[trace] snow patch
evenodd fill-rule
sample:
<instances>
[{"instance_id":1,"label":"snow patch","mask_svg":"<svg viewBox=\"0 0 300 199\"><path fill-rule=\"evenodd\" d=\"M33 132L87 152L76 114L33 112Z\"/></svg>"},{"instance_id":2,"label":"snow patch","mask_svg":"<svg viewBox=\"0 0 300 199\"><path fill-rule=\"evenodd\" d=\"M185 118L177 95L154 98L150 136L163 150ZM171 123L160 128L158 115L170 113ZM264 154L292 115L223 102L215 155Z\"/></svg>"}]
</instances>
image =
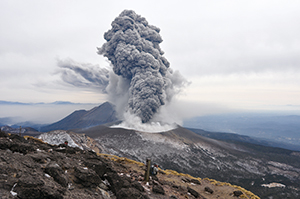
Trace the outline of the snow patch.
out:
<instances>
[{"instance_id":1,"label":"snow patch","mask_svg":"<svg viewBox=\"0 0 300 199\"><path fill-rule=\"evenodd\" d=\"M67 132L63 130L57 130L42 134L38 137L38 138L49 144L56 145L62 144L66 141L68 141L68 146L73 147L78 147L82 149L82 147L76 144Z\"/></svg>"},{"instance_id":2,"label":"snow patch","mask_svg":"<svg viewBox=\"0 0 300 199\"><path fill-rule=\"evenodd\" d=\"M10 192L12 195L13 196L17 196L17 193L13 191L15 187L17 184L18 183L15 183Z\"/></svg>"},{"instance_id":3,"label":"snow patch","mask_svg":"<svg viewBox=\"0 0 300 199\"><path fill-rule=\"evenodd\" d=\"M44 175L48 178L52 177L48 174L46 174Z\"/></svg>"},{"instance_id":4,"label":"snow patch","mask_svg":"<svg viewBox=\"0 0 300 199\"><path fill-rule=\"evenodd\" d=\"M285 188L286 186L286 185L279 183L278 183L272 182L274 183L267 184L263 184L260 186L271 188L279 187L280 188Z\"/></svg>"}]
</instances>

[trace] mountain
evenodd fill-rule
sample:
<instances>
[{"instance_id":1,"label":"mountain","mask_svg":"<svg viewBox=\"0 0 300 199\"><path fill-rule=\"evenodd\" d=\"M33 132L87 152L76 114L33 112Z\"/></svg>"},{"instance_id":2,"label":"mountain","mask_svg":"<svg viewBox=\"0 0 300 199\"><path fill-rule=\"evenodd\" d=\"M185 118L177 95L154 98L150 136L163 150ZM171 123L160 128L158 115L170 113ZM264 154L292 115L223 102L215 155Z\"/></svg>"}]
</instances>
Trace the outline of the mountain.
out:
<instances>
[{"instance_id":1,"label":"mountain","mask_svg":"<svg viewBox=\"0 0 300 199\"><path fill-rule=\"evenodd\" d=\"M99 106L92 109L88 111L84 110L79 110L72 113L66 117L59 121L55 123L42 127L41 127L40 131L45 132L51 131L54 130L65 130L79 128L85 128L98 125L112 122L117 121L116 112L112 104L108 102L105 102Z\"/></svg>"},{"instance_id":2,"label":"mountain","mask_svg":"<svg viewBox=\"0 0 300 199\"><path fill-rule=\"evenodd\" d=\"M274 147L278 147L286 149L300 151L300 145L290 144L284 142L276 141L264 138L250 137L250 136L235 134L237 133L231 133L215 132L205 131L201 129L187 128L187 129L192 131L202 136L212 138L212 139L223 140L229 142L233 142L237 141L238 142L242 142L254 144L259 145Z\"/></svg>"},{"instance_id":3,"label":"mountain","mask_svg":"<svg viewBox=\"0 0 300 199\"><path fill-rule=\"evenodd\" d=\"M10 127L18 129L19 127L20 129L20 125L22 128L27 128L29 127L37 130L40 131L40 128L43 126L45 126L45 124L38 124L33 122L27 121L23 122L15 123L15 124L10 126Z\"/></svg>"},{"instance_id":4,"label":"mountain","mask_svg":"<svg viewBox=\"0 0 300 199\"><path fill-rule=\"evenodd\" d=\"M0 118L0 126L3 126L15 123L15 121L19 119L19 117L2 117L4 118Z\"/></svg>"},{"instance_id":5,"label":"mountain","mask_svg":"<svg viewBox=\"0 0 300 199\"><path fill-rule=\"evenodd\" d=\"M96 140L104 149L104 153L125 157L138 161L144 161L148 158L159 164L161 168L175 170L178 172L187 173L194 176L202 178L206 177L239 185L249 190L263 198L270 197L274 199L285 198L298 198L300 194L300 152L278 148L262 146L260 145L242 142L227 142L213 139L201 136L185 128L179 127L170 131L158 133L149 133L131 130L116 128L111 128L101 125L86 129L76 130L75 133L82 133ZM268 185L274 182L286 187L284 188L267 188L261 185Z\"/></svg>"},{"instance_id":6,"label":"mountain","mask_svg":"<svg viewBox=\"0 0 300 199\"><path fill-rule=\"evenodd\" d=\"M0 105L41 105L45 104L49 105L53 104L51 105L69 105L80 104L84 104L82 103L75 103L67 101L57 101L49 103L40 102L34 103L28 103L20 102L10 101L6 101L0 100Z\"/></svg>"},{"instance_id":7,"label":"mountain","mask_svg":"<svg viewBox=\"0 0 300 199\"><path fill-rule=\"evenodd\" d=\"M0 130L4 132L7 132L15 134L20 134L20 132L22 136L27 135L33 136L37 136L41 134L41 133L36 130L36 129L29 127L21 127L21 130L20 127L16 128L15 128L8 126L0 126Z\"/></svg>"},{"instance_id":8,"label":"mountain","mask_svg":"<svg viewBox=\"0 0 300 199\"><path fill-rule=\"evenodd\" d=\"M41 199L79 199L83 198L98 199L193 199L208 199L219 198L230 199L234 197L238 197L258 199L256 195L238 186L220 182L208 178L204 179L196 178L186 174L180 174L175 171L159 169L158 174L150 177L147 183L145 177L146 165L126 158L96 153L88 150L82 150L77 147L72 147L63 144L57 145L50 145L32 137L26 137L24 138L14 134L5 134L0 130L0 198ZM63 131L61 135L65 135ZM81 135L74 135L74 137Z\"/></svg>"},{"instance_id":9,"label":"mountain","mask_svg":"<svg viewBox=\"0 0 300 199\"><path fill-rule=\"evenodd\" d=\"M261 138L278 143L285 143L280 147L289 147L289 145L295 145L300 149L300 136L299 132L300 124L300 115L287 115L269 114L247 113L239 113L235 114L212 115L197 117L188 119L184 121L184 126L187 127L197 129L203 129L208 131L217 132L226 132L249 136L254 137Z\"/></svg>"}]
</instances>

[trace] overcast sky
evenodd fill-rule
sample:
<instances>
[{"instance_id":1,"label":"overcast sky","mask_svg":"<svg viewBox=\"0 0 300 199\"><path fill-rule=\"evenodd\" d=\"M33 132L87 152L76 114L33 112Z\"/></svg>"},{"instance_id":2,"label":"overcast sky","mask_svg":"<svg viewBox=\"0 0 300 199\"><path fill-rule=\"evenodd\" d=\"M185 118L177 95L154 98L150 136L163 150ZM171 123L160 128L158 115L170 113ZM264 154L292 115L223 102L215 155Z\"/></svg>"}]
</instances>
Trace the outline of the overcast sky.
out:
<instances>
[{"instance_id":1,"label":"overcast sky","mask_svg":"<svg viewBox=\"0 0 300 199\"><path fill-rule=\"evenodd\" d=\"M186 109L191 107L192 115L212 113L234 109L259 110L290 110L300 114L300 11L300 1L255 0L249 1L233 0L211 1L188 0L184 1L155 1L117 1L87 0L83 1L65 0L0 0L0 23L1 27L0 36L0 100L24 102L39 102L70 101L80 103L101 103L107 100L107 96L95 87L72 86L62 80L58 62L62 60L72 60L76 62L89 64L97 70L97 67L110 69L108 61L96 53L96 47L101 47L104 42L103 35L110 27L112 21L125 9L131 9L146 18L149 23L160 28L163 41L161 47L170 63L173 70L177 70L191 83L177 99L178 106L187 105L181 109ZM1 118L6 114L2 111Z\"/></svg>"}]
</instances>

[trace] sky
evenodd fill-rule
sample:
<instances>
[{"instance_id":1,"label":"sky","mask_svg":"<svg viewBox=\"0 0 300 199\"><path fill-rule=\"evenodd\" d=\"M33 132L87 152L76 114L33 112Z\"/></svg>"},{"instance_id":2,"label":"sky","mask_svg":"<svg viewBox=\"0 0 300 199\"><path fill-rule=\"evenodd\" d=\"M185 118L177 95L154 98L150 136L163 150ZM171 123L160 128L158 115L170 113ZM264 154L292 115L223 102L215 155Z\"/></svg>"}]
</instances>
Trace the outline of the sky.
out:
<instances>
[{"instance_id":1,"label":"sky","mask_svg":"<svg viewBox=\"0 0 300 199\"><path fill-rule=\"evenodd\" d=\"M256 0L249 1L233 0L211 1L205 0L167 1L116 1L88 0L84 1L64 0L26 0L0 0L0 75L0 100L27 103L66 101L82 103L75 108L91 108L95 105L105 102L108 98L99 87L91 85L86 86L69 84L62 79L62 71L58 64L69 60L83 64L96 70L101 68L112 69L107 59L97 53L97 47L101 47L104 42L103 34L111 28L111 22L125 9L129 9L146 18L149 23L160 28L160 34L164 40L160 46L174 71L179 71L190 83L174 100L173 104L182 117L190 117L208 114L214 114L239 110L256 111L286 111L300 115L300 14L299 10L300 1ZM15 116L21 115L29 117L30 113L25 109L19 109L15 107L0 106L0 117ZM59 119L74 107L64 111L51 111L51 119L42 119L48 122ZM38 119L38 110L32 118Z\"/></svg>"}]
</instances>

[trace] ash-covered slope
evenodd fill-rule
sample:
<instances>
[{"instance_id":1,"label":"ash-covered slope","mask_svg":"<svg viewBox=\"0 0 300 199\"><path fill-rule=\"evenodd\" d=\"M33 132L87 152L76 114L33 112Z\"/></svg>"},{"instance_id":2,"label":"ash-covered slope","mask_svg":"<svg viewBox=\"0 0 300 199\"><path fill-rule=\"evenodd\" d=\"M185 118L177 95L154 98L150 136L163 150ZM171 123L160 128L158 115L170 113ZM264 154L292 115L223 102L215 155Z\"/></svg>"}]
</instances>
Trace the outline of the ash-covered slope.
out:
<instances>
[{"instance_id":1,"label":"ash-covered slope","mask_svg":"<svg viewBox=\"0 0 300 199\"><path fill-rule=\"evenodd\" d=\"M148 133L122 129L99 126L88 129L77 131L93 138L105 148L105 152L116 155L133 159L139 161L144 161L149 157L163 168L170 169L200 177L207 177L240 185L250 190L264 198L270 196L274 198L283 198L289 196L296 199L300 193L300 165L299 152L292 151L278 148L266 147L252 144L242 143L230 143L203 137L181 127L167 132L157 133ZM275 188L269 189L260 185L275 182L285 185L284 189ZM277 197L278 193L282 194Z\"/></svg>"},{"instance_id":2,"label":"ash-covered slope","mask_svg":"<svg viewBox=\"0 0 300 199\"><path fill-rule=\"evenodd\" d=\"M102 145L97 142L89 137L83 134L78 134L70 131L60 130L56 130L47 133L41 134L38 138L49 144L54 145L58 145L62 144L66 141L68 142L68 146L73 147L77 147L83 150L92 150L98 153L105 151Z\"/></svg>"},{"instance_id":3,"label":"ash-covered slope","mask_svg":"<svg viewBox=\"0 0 300 199\"><path fill-rule=\"evenodd\" d=\"M0 198L5 199L12 198L29 199L81 199L81 198L94 199L192 199L196 198L201 199L205 198L210 199L222 198L229 199L240 196L247 198L259 199L254 194L242 188L225 183L218 182L214 180L197 178L184 174L179 174L174 171L167 171L159 170L157 175L150 178L149 183L144 182L145 164L124 158L120 158L103 154L98 155L94 152L64 145L50 145L31 137L24 138L14 134L6 134L0 131ZM61 135L65 138L64 131Z\"/></svg>"},{"instance_id":4,"label":"ash-covered slope","mask_svg":"<svg viewBox=\"0 0 300 199\"><path fill-rule=\"evenodd\" d=\"M108 102L105 102L99 106L92 109L88 111L84 110L79 110L72 113L66 117L59 121L55 123L42 127L41 130L42 132L46 132L54 130L65 130L79 128L85 128L98 125L112 122L117 121L116 113L114 108L112 104Z\"/></svg>"}]
</instances>

